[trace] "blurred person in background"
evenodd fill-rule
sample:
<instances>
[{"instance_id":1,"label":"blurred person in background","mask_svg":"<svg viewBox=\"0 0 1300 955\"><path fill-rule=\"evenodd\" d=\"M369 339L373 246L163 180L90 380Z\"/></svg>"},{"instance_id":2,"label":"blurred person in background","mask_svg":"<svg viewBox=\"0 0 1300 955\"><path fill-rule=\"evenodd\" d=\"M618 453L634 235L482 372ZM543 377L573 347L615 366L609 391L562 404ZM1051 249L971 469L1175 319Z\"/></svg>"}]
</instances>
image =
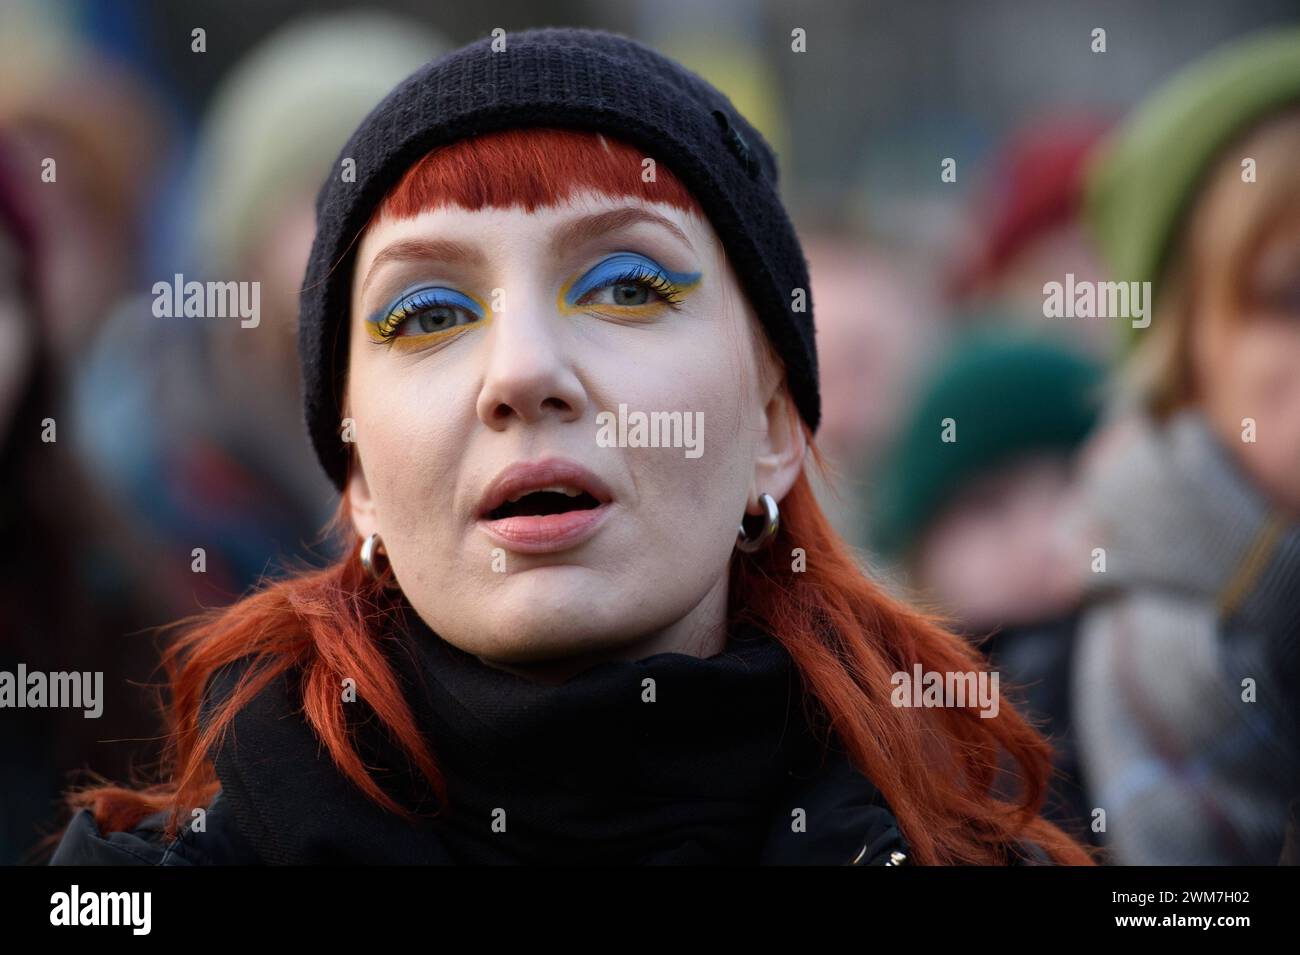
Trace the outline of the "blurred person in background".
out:
<instances>
[{"instance_id":1,"label":"blurred person in background","mask_svg":"<svg viewBox=\"0 0 1300 955\"><path fill-rule=\"evenodd\" d=\"M21 189L35 219L41 223L42 249L36 279L48 312L47 346L59 373L73 376L84 362L113 302L143 279L144 215L161 175L160 160L172 135L159 99L131 69L69 39L64 69L42 76L14 76L0 66L0 121L19 169L13 187Z\"/></svg>"},{"instance_id":2,"label":"blurred person in background","mask_svg":"<svg viewBox=\"0 0 1300 955\"><path fill-rule=\"evenodd\" d=\"M189 226L190 250L175 263L185 280L258 282L260 313L256 323L155 318L150 295L137 295L121 302L102 333L95 360L79 382L78 405L96 425L84 432L88 455L126 501L174 545L178 560L189 563L193 547L203 547L204 572L192 578L192 603L226 602L284 563L307 555L333 510L334 491L311 464L302 421L295 339L297 298L314 231L314 187L325 175L349 132L399 78L443 48L441 37L420 24L388 13L349 11L291 21L246 55L218 86L199 133L190 177L192 205L174 210ZM171 269L144 284L174 282Z\"/></svg>"},{"instance_id":3,"label":"blurred person in background","mask_svg":"<svg viewBox=\"0 0 1300 955\"><path fill-rule=\"evenodd\" d=\"M1105 811L1105 841L1116 861L1127 864L1275 864L1282 853L1289 802L1300 793L1297 643L1300 638L1300 30L1290 29L1241 40L1183 71L1137 109L1101 153L1088 196L1088 215L1115 281L1151 281L1155 305L1149 328L1128 330L1133 350L1127 370L1128 397L1104 452L1093 455L1086 484L1093 547L1104 548L1105 572L1091 574L1092 600L1080 628L1072 700L1081 758L1095 805Z\"/></svg>"},{"instance_id":4,"label":"blurred person in background","mask_svg":"<svg viewBox=\"0 0 1300 955\"><path fill-rule=\"evenodd\" d=\"M964 235L958 242L945 284L949 303L955 312L971 317L989 310L1027 325L1043 326L1044 284L1064 281L1068 272L1080 280L1094 281L1100 277L1100 266L1080 217L1087 159L1109 124L1098 116L1077 110L1064 109L1019 128L991 159L966 217ZM1113 350L1113 336L1103 322L1052 322L1050 331L1068 343L1103 358Z\"/></svg>"},{"instance_id":5,"label":"blurred person in background","mask_svg":"<svg viewBox=\"0 0 1300 955\"><path fill-rule=\"evenodd\" d=\"M865 550L861 504L868 497L872 463L899 426L908 396L914 391L924 360L940 339L936 306L913 273L902 263L858 233L824 226L812 229L805 244L818 320L816 329L823 395L823 417L818 442L833 480L815 482L818 498L837 530L854 546Z\"/></svg>"},{"instance_id":6,"label":"blurred person in background","mask_svg":"<svg viewBox=\"0 0 1300 955\"><path fill-rule=\"evenodd\" d=\"M955 628L980 644L1006 683L1024 700L1026 712L1041 723L1055 746L1056 782L1048 816L1077 832L1086 816L1070 730L1068 690L1071 655L1086 566L1074 536L1076 455L1098 421L1103 375L1100 366L1080 353L1040 337L1006 327L970 333L958 339L930 375L890 455L883 461L871 535L877 553L899 565L915 597L953 621Z\"/></svg>"},{"instance_id":7,"label":"blurred person in background","mask_svg":"<svg viewBox=\"0 0 1300 955\"><path fill-rule=\"evenodd\" d=\"M5 706L0 729L0 864L18 863L57 822L59 794L87 765L118 778L147 767L158 755L161 725L145 686L157 676L158 650L144 629L166 623L184 609L170 599L179 589L180 565L160 558L156 544L109 507L77 462L65 430L71 423L61 399L52 339L56 336L50 305L42 297L43 254L59 246L42 231L48 226L27 203L36 174L25 151L0 135L0 502L0 670L9 674L73 672L102 673L102 695L97 704L100 715L88 719L83 709ZM15 693L27 694L27 685L16 685Z\"/></svg>"}]
</instances>

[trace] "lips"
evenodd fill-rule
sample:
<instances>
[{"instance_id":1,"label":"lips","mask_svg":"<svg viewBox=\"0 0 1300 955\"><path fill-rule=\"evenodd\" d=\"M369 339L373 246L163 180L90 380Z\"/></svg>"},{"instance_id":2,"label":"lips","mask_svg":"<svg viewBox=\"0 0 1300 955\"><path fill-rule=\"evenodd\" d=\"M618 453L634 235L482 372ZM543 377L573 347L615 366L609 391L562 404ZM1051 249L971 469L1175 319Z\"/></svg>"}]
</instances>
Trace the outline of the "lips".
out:
<instances>
[{"instance_id":1,"label":"lips","mask_svg":"<svg viewBox=\"0 0 1300 955\"><path fill-rule=\"evenodd\" d=\"M488 535L509 549L525 553L546 553L573 547L589 538L606 519L614 498L608 486L590 471L575 462L556 457L539 461L518 463L501 472L485 490L476 513L479 525Z\"/></svg>"}]
</instances>

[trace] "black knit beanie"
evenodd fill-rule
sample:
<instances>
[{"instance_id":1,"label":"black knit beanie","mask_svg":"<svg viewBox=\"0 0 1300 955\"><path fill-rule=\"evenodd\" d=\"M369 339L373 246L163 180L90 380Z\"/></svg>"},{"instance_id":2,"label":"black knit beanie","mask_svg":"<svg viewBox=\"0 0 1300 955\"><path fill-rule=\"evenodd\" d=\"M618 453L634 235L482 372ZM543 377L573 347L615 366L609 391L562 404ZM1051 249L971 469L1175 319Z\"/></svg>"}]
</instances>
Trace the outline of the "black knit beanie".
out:
<instances>
[{"instance_id":1,"label":"black knit beanie","mask_svg":"<svg viewBox=\"0 0 1300 955\"><path fill-rule=\"evenodd\" d=\"M697 75L639 43L611 33L559 27L505 35L502 51L490 36L433 61L403 81L364 120L343 149L317 199L317 229L301 297L299 345L307 426L323 467L341 490L347 478L348 446L341 434L341 404L348 337L352 266L355 242L376 208L408 169L432 149L476 134L521 127L552 127L601 132L637 147L669 167L700 203L721 241L754 310L786 367L790 390L801 416L814 431L821 416L809 277L800 244L777 192L777 162L769 145L720 92ZM355 162L355 181L345 181L343 159Z\"/></svg>"}]
</instances>

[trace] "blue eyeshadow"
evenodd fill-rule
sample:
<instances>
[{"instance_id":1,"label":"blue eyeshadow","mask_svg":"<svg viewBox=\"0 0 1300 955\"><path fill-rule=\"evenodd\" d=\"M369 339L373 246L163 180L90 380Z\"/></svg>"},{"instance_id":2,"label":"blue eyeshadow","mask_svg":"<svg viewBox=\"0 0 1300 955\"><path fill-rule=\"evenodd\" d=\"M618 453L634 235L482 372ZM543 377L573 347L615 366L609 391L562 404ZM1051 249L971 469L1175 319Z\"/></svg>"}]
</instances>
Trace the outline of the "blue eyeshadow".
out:
<instances>
[{"instance_id":1,"label":"blue eyeshadow","mask_svg":"<svg viewBox=\"0 0 1300 955\"><path fill-rule=\"evenodd\" d=\"M480 303L466 294L449 288L434 286L414 286L397 295L389 304L378 309L368 320L372 325L379 325L395 312L405 306L408 311L440 305L452 305L461 307L482 318L484 313Z\"/></svg>"},{"instance_id":2,"label":"blue eyeshadow","mask_svg":"<svg viewBox=\"0 0 1300 955\"><path fill-rule=\"evenodd\" d=\"M666 268L645 256L634 253L617 253L601 261L575 282L566 296L566 302L571 306L591 291L607 286L629 275L659 275L676 287L688 287L699 280L700 272L677 272Z\"/></svg>"}]
</instances>

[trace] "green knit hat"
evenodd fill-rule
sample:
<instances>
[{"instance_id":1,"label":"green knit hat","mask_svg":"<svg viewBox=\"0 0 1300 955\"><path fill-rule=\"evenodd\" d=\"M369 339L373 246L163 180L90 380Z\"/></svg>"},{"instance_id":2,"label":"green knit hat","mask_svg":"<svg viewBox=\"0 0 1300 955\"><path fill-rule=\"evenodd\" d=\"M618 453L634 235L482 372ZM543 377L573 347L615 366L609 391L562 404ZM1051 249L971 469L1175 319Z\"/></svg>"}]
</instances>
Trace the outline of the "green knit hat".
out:
<instances>
[{"instance_id":1,"label":"green knit hat","mask_svg":"<svg viewBox=\"0 0 1300 955\"><path fill-rule=\"evenodd\" d=\"M875 551L888 558L901 558L915 543L949 498L969 482L1025 454L1042 451L1070 452L1081 444L1099 418L1103 372L1100 365L1056 343L1008 331L994 330L972 333L957 342L923 387L911 415L878 476L876 504L868 536ZM956 441L944 441L944 419L953 419Z\"/></svg>"},{"instance_id":2,"label":"green knit hat","mask_svg":"<svg viewBox=\"0 0 1300 955\"><path fill-rule=\"evenodd\" d=\"M1153 295L1158 294L1159 282L1177 233L1205 177L1221 153L1237 137L1272 113L1300 102L1300 29L1290 28L1255 34L1222 48L1182 70L1134 110L1127 120L1102 143L1089 173L1083 214L1115 281L1150 281ZM1136 337L1130 323L1123 323L1130 345Z\"/></svg>"}]
</instances>

